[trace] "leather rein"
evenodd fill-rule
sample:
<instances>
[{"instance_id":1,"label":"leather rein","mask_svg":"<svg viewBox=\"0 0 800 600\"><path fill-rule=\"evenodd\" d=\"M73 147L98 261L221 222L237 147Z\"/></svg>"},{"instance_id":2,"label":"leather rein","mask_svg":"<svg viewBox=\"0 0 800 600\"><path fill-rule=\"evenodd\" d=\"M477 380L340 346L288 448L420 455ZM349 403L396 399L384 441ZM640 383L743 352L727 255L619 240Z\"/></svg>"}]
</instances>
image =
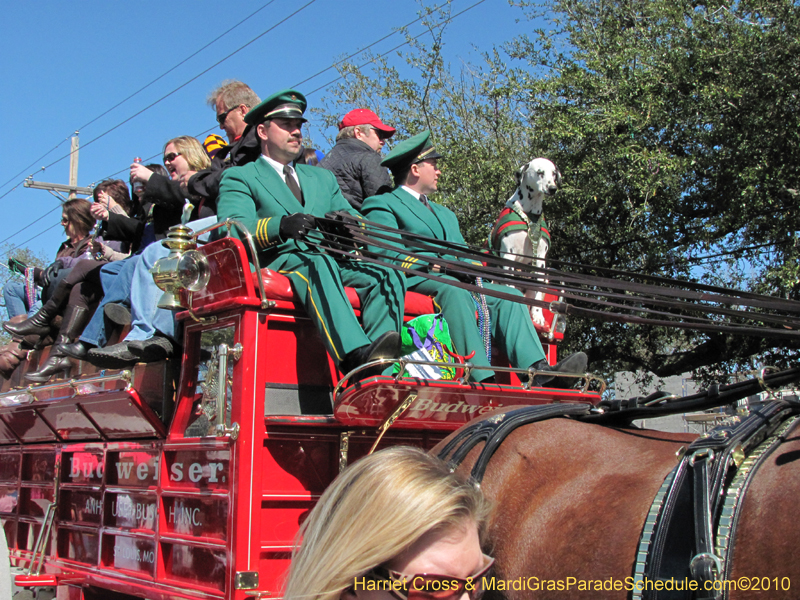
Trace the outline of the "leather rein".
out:
<instances>
[{"instance_id":1,"label":"leather rein","mask_svg":"<svg viewBox=\"0 0 800 600\"><path fill-rule=\"evenodd\" d=\"M611 277L569 272L512 261L468 246L416 235L353 218L349 221L318 218L318 224L325 232L307 236L304 242L341 258L353 259L355 244L359 247L358 260L381 265L413 275L441 282L474 292L548 309L558 314L584 316L603 320L766 337L779 337L800 340L800 306L800 302L701 284L571 264L573 268L607 272ZM548 302L478 286L474 281L479 277L497 283L559 296L566 301ZM407 268L386 259L381 250L399 252L398 236L402 237L403 253L416 259L415 264L429 264L429 270ZM735 323L731 320L773 324L769 327ZM727 306L744 306L753 310L743 310Z\"/></svg>"}]
</instances>

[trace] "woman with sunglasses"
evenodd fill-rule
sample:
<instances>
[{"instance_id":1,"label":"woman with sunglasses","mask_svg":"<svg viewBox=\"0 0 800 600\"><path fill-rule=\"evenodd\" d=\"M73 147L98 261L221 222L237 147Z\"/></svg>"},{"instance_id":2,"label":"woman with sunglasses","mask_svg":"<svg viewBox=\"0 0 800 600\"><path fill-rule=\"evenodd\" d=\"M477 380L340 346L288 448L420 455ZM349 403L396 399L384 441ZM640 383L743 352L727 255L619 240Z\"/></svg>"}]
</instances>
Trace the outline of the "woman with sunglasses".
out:
<instances>
[{"instance_id":1,"label":"woman with sunglasses","mask_svg":"<svg viewBox=\"0 0 800 600\"><path fill-rule=\"evenodd\" d=\"M23 268L22 276L25 280L10 280L3 289L3 293L9 318L4 325L16 325L25 321L28 315L33 316L42 305L36 298L38 288L42 288L41 301L46 302L50 297L61 279L68 274L70 268L89 249L90 237L89 233L95 223L90 211L91 203L84 199L75 198L67 201L62 205L61 223L67 238L58 248L55 261L43 269L37 267ZM12 341L0 350L0 375L8 379L37 341L39 336L26 337L22 335L12 335Z\"/></svg>"},{"instance_id":2,"label":"woman with sunglasses","mask_svg":"<svg viewBox=\"0 0 800 600\"><path fill-rule=\"evenodd\" d=\"M53 346L46 361L39 365L39 370L25 374L27 380L39 383L48 381L53 375L69 370L72 365L64 353L64 347L80 335L102 293L100 282L100 270L103 265L127 257L126 244L120 241L107 242L97 233L106 223L110 214L127 216L132 206L127 186L122 180L105 180L94 189L94 202L89 209L92 224L96 215L106 215L94 235L90 236L84 252L69 267L68 271L59 271L59 275L66 273L58 282L50 297L36 313L21 323L4 325L6 330L17 336L38 336L43 339L50 333L52 323L56 316L63 314L63 319ZM69 235L80 229L68 217L68 209L64 208L65 229ZM102 212L95 210L101 206Z\"/></svg>"},{"instance_id":3,"label":"woman with sunglasses","mask_svg":"<svg viewBox=\"0 0 800 600\"><path fill-rule=\"evenodd\" d=\"M294 552L284 595L284 600L468 600L476 600L483 593L482 580L493 564L493 559L483 554L481 546L488 515L488 504L477 489L450 472L443 462L416 448L396 447L379 452L359 460L341 474L324 493L301 528L302 540Z\"/></svg>"},{"instance_id":4,"label":"woman with sunglasses","mask_svg":"<svg viewBox=\"0 0 800 600\"><path fill-rule=\"evenodd\" d=\"M130 173L131 181L146 184L141 197L148 224L136 254L127 260L102 267L101 276L104 295L96 312L78 340L64 347L65 355L88 361L101 368L120 368L140 362L154 362L171 356L176 342L174 315L170 312L156 307L162 293L155 284L148 270L156 260L168 252L162 245L151 242L165 238L169 227L180 223L184 217L190 221L215 216L215 204L188 199L182 183L197 171L208 168L211 162L202 145L194 137L182 136L170 140L165 144L163 161L169 178L138 163L132 163ZM132 327L125 340L108 347L107 319L117 323L122 315L130 320ZM135 346L137 353L132 353L130 346Z\"/></svg>"},{"instance_id":5,"label":"woman with sunglasses","mask_svg":"<svg viewBox=\"0 0 800 600\"><path fill-rule=\"evenodd\" d=\"M130 169L131 184L138 182L147 184L141 199L142 203L152 203L154 207L152 217L157 239L165 236L169 227L179 223L187 203L186 183L196 172L209 168L212 163L202 145L192 136L182 136L169 140L165 145L163 153L163 162L167 172L166 176L155 173L140 163L132 163ZM215 215L214 205L209 206L202 202L195 202L189 221Z\"/></svg>"}]
</instances>

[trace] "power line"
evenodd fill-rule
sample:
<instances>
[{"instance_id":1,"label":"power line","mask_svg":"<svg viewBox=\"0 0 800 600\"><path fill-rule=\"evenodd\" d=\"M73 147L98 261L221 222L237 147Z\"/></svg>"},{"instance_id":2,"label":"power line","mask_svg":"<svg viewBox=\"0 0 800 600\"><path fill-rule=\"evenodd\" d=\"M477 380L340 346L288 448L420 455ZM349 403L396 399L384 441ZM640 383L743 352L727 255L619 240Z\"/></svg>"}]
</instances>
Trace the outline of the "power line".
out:
<instances>
[{"instance_id":1,"label":"power line","mask_svg":"<svg viewBox=\"0 0 800 600\"><path fill-rule=\"evenodd\" d=\"M317 77L327 71L338 66L353 57L363 52L414 24L418 22L433 12L448 4L444 3L432 8L429 12L420 16L416 19L398 28L377 40L371 43L365 47L355 51L349 55L311 76L291 86L295 88Z\"/></svg>"},{"instance_id":2,"label":"power line","mask_svg":"<svg viewBox=\"0 0 800 600\"><path fill-rule=\"evenodd\" d=\"M76 132L84 129L137 95L212 45L270 5L276 0L270 0L258 9L200 48L196 51L127 97L77 129ZM26 172L59 147L66 141L70 139L71 135L67 137L50 150L13 176L7 181L0 186L1 189Z\"/></svg>"},{"instance_id":3,"label":"power line","mask_svg":"<svg viewBox=\"0 0 800 600\"><path fill-rule=\"evenodd\" d=\"M437 10L447 3L432 8L429 12L406 24L362 48L355 51L346 57L335 62L324 69L291 86L292 88L296 88L303 84L336 67L353 57L363 52L425 18L432 12ZM485 0L479 0L479 1L456 14L434 25L434 29L447 24L457 17L485 2ZM386 52L375 57L380 58L404 46L430 32L424 31L418 35L405 41ZM307 97L321 90L342 78L342 75L322 86L310 92L303 94ZM216 129L216 125L194 136L199 139L202 136L206 135ZM103 178L106 179L114 177L126 171L127 167ZM358 67L359 69L375 61L375 58ZM157 154L147 160L151 160L157 156Z\"/></svg>"},{"instance_id":4,"label":"power line","mask_svg":"<svg viewBox=\"0 0 800 600\"><path fill-rule=\"evenodd\" d=\"M333 63L324 69L291 86L292 88L296 88L303 84L336 67L353 57L363 52L416 23L435 11L448 4L444 3L430 9L430 11L365 46L353 52L344 58ZM456 17L471 9L485 1L481 0L480 1L448 19L436 24L435 28L446 24ZM112 178L125 172L128 168L126 167L101 179L102 180ZM216 125L194 136L199 139L203 136L208 134L216 129ZM388 52L392 52L407 44L412 40L408 40L394 48ZM319 88L306 94L307 97L323 88ZM417 39L428 32L426 31L411 39ZM342 78L340 77L328 83L324 87ZM150 158L145 160L151 160L157 157L157 153ZM386 53L379 56L384 56Z\"/></svg>"},{"instance_id":5,"label":"power line","mask_svg":"<svg viewBox=\"0 0 800 600\"><path fill-rule=\"evenodd\" d=\"M8 249L2 256L7 256L16 249L21 247L36 238L61 225L57 223L36 234L24 241ZM58 209L62 208L59 205L57 208Z\"/></svg>"},{"instance_id":6,"label":"power line","mask_svg":"<svg viewBox=\"0 0 800 600\"><path fill-rule=\"evenodd\" d=\"M82 149L90 145L138 116L177 92L238 53L262 37L298 14L310 5L314 4L318 0L311 0L301 7L251 40L191 78L182 84L134 114L92 139L82 145ZM69 153L45 167L45 169L50 167L67 158Z\"/></svg>"},{"instance_id":7,"label":"power line","mask_svg":"<svg viewBox=\"0 0 800 600\"><path fill-rule=\"evenodd\" d=\"M299 9L257 36L227 56L212 65L174 90L117 125L83 145L85 147L147 110L176 92L253 43L315 2L317 0L312 0ZM444 5L443 4L433 8L429 12L362 48L342 59L333 63L328 67L292 86L296 87L317 77L323 73L339 65L353 57L365 51L419 21ZM376 60L389 54L430 32L426 30L418 35L408 39L402 43L364 63L357 68L360 69ZM433 28L440 28L486 1L480 0L479 1L434 25ZM309 96L340 80L344 76L340 76L304 95ZM111 178L123 173L128 169L126 167L102 179ZM198 137L208 133L217 127L212 127L194 137ZM44 168L51 166L70 155L67 155ZM156 158L158 153L145 160L149 161ZM22 229L8 238L9 239L19 234ZM1 200L8 192L0 196Z\"/></svg>"},{"instance_id":8,"label":"power line","mask_svg":"<svg viewBox=\"0 0 800 600\"><path fill-rule=\"evenodd\" d=\"M18 235L35 224L51 214L51 213L61 209L61 205L60 204L41 216L22 228L6 238L0 242L0 246L9 240Z\"/></svg>"},{"instance_id":9,"label":"power line","mask_svg":"<svg viewBox=\"0 0 800 600\"><path fill-rule=\"evenodd\" d=\"M82 145L82 148L85 148L153 107L199 78L255 42L262 37L298 14L318 0L311 0L299 8L289 15L258 35L223 58L213 64L149 105L100 134ZM68 153L42 168L45 169L51 167L69 157ZM0 195L0 199L4 198L10 191Z\"/></svg>"},{"instance_id":10,"label":"power line","mask_svg":"<svg viewBox=\"0 0 800 600\"><path fill-rule=\"evenodd\" d=\"M90 125L143 91L170 73L190 60L225 36L276 1L270 0L268 2L215 38L208 43L144 86L97 117L96 117L80 128L83 129Z\"/></svg>"},{"instance_id":11,"label":"power line","mask_svg":"<svg viewBox=\"0 0 800 600\"><path fill-rule=\"evenodd\" d=\"M0 188L4 187L10 183L18 177L26 172L33 167L43 159L57 149L66 141L70 140L71 136L67 136L64 140L61 141L43 155L35 160L29 165L13 176L7 181L0 186ZM10 190L6 193L9 193L18 187L22 182L20 182Z\"/></svg>"},{"instance_id":12,"label":"power line","mask_svg":"<svg viewBox=\"0 0 800 600\"><path fill-rule=\"evenodd\" d=\"M391 53L430 32L428 31L424 31L417 36L408 39L404 42L358 66L359 70L378 59L383 57ZM479 1L450 17L434 25L434 28L439 28L449 23L459 16L469 11L486 1L487 0L479 0ZM344 77L340 75L340 76L313 90L305 95L308 96L328 87Z\"/></svg>"}]
</instances>

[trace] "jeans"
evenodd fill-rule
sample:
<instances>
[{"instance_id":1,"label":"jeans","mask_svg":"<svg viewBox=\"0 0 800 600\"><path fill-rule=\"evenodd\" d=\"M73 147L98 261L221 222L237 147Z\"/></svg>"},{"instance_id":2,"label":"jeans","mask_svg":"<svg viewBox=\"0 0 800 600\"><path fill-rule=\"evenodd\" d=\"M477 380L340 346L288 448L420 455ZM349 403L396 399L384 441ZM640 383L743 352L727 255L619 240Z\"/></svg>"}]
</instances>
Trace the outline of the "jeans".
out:
<instances>
[{"instance_id":1,"label":"jeans","mask_svg":"<svg viewBox=\"0 0 800 600\"><path fill-rule=\"evenodd\" d=\"M120 303L128 305L130 296L130 285L133 272L138 255L122 260L109 263L101 267L100 278L104 294L92 318L85 328L80 338L81 341L102 348L107 342L107 324L104 312L104 306L109 303Z\"/></svg>"},{"instance_id":2,"label":"jeans","mask_svg":"<svg viewBox=\"0 0 800 600\"><path fill-rule=\"evenodd\" d=\"M30 316L34 314L41 308L42 304L37 295L37 300L33 305L29 307L27 298L25 292L25 285L22 279L15 278L8 281L3 289L3 294L6 310L10 319L16 316L26 314Z\"/></svg>"},{"instance_id":3,"label":"jeans","mask_svg":"<svg viewBox=\"0 0 800 600\"><path fill-rule=\"evenodd\" d=\"M102 269L100 274L104 295L92 319L85 329L80 339L84 342L100 347L107 344L106 323L103 308L109 302L121 303L131 308L131 330L124 341L143 340L151 338L156 332L177 341L174 313L170 310L156 308L163 293L155 284L150 269L158 259L168 255L170 251L159 242L149 244L141 253L124 260L107 264ZM186 224L197 231L216 222L216 216Z\"/></svg>"}]
</instances>

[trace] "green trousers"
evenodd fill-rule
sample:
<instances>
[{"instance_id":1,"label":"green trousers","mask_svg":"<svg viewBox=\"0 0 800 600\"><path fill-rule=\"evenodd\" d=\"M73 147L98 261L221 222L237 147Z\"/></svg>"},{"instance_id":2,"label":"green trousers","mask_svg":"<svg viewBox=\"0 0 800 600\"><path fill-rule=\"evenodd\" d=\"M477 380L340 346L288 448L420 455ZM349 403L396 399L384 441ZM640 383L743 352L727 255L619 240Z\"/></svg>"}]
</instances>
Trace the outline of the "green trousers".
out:
<instances>
[{"instance_id":1,"label":"green trousers","mask_svg":"<svg viewBox=\"0 0 800 600\"><path fill-rule=\"evenodd\" d=\"M336 261L326 254L297 252L290 255L280 271L290 279L293 290L317 327L329 353L339 364L350 351L369 344L386 331L399 331L402 324L405 292L405 280L401 273L390 269L354 261ZM344 290L345 286L355 288L361 303L361 318L364 328L359 324Z\"/></svg>"},{"instance_id":2,"label":"green trousers","mask_svg":"<svg viewBox=\"0 0 800 600\"><path fill-rule=\"evenodd\" d=\"M490 366L476 319L476 307L469 291L430 280L425 280L409 288L413 291L432 296L448 324L452 341L457 352L464 354L476 352L471 362L479 366ZM545 354L527 309L526 305L485 295L490 315L492 339L504 350L513 367L526 369L536 362L545 358ZM522 296L521 292L511 287L486 283L484 287L511 294ZM477 382L494 375L490 370L477 370L472 372L472 378ZM453 279L447 275L443 278Z\"/></svg>"}]
</instances>

